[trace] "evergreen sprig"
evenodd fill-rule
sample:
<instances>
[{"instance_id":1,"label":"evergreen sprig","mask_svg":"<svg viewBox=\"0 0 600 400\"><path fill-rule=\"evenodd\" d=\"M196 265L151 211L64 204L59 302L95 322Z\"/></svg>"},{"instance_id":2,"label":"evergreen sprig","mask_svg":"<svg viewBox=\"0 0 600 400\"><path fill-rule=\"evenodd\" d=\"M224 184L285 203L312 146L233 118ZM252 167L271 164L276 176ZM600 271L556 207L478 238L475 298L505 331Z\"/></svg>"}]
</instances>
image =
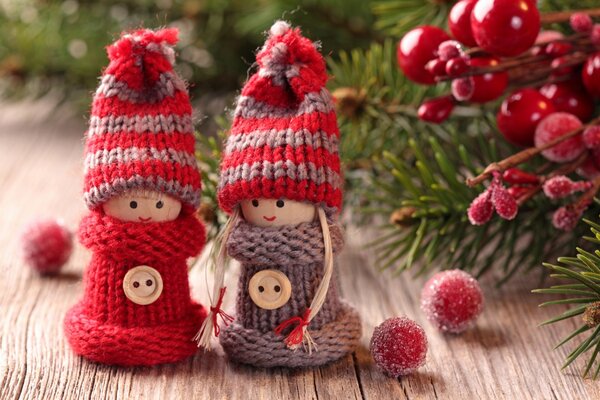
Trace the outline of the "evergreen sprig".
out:
<instances>
[{"instance_id":1,"label":"evergreen sprig","mask_svg":"<svg viewBox=\"0 0 600 400\"><path fill-rule=\"evenodd\" d=\"M562 346L576 338L582 338L567 357L561 369L565 369L586 352L590 356L582 373L583 377L592 376L595 380L600 373L600 362L596 362L600 347L600 224L585 218L593 236L585 236L584 239L596 248L589 251L577 247L577 255L573 257L564 257L558 258L558 264L545 263L544 266L552 272L551 277L568 282L548 288L533 290L534 293L562 295L563 298L542 303L541 307L553 305L568 305L572 307L559 315L542 323L543 326L574 318L578 319L578 328L571 333L558 343L555 349Z\"/></svg>"}]
</instances>

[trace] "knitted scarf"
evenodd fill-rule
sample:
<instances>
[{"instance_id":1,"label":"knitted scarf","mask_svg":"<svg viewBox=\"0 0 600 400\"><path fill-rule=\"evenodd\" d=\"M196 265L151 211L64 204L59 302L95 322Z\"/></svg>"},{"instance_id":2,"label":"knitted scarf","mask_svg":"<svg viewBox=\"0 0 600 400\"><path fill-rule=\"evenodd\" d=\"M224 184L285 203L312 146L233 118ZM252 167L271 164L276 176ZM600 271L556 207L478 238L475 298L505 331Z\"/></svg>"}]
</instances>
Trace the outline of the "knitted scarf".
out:
<instances>
[{"instance_id":1,"label":"knitted scarf","mask_svg":"<svg viewBox=\"0 0 600 400\"><path fill-rule=\"evenodd\" d=\"M187 259L196 255L201 251L205 240L205 229L203 225L193 214L182 214L174 221L151 223L142 223L118 220L105 214L101 211L92 211L81 220L78 234L80 242L87 248L96 253L118 258L124 262L131 261L138 263L151 263L158 259L167 260Z\"/></svg>"}]
</instances>

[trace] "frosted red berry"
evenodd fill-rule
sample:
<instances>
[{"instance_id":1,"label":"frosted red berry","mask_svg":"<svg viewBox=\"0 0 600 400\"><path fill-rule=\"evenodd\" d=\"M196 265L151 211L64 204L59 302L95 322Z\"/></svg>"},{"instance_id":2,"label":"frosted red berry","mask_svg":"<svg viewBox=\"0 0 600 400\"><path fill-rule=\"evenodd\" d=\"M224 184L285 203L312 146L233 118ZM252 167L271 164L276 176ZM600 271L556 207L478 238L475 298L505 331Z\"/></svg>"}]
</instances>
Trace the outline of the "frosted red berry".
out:
<instances>
[{"instance_id":1,"label":"frosted red berry","mask_svg":"<svg viewBox=\"0 0 600 400\"><path fill-rule=\"evenodd\" d=\"M474 38L479 46L492 54L505 57L518 55L531 47L537 38L540 28L540 14L534 2L525 0L518 1L514 0L478 0L471 14L471 26Z\"/></svg>"},{"instance_id":2,"label":"frosted red berry","mask_svg":"<svg viewBox=\"0 0 600 400\"><path fill-rule=\"evenodd\" d=\"M21 234L21 241L24 259L26 263L37 271L43 274L53 274L58 272L70 257L72 250L72 234L63 224L56 220L52 219L44 219L46 220L33 221L25 227Z\"/></svg>"},{"instance_id":3,"label":"frosted red berry","mask_svg":"<svg viewBox=\"0 0 600 400\"><path fill-rule=\"evenodd\" d=\"M553 214L552 219L552 223L555 228L560 230L567 231L572 231L576 226L581 218L584 211L571 205L567 205L560 208L556 210Z\"/></svg>"},{"instance_id":4,"label":"frosted red berry","mask_svg":"<svg viewBox=\"0 0 600 400\"><path fill-rule=\"evenodd\" d=\"M580 81L570 80L565 82L547 83L538 90L541 94L552 102L556 111L563 111L574 115L584 122L588 121L592 118L595 106L593 100L584 89Z\"/></svg>"},{"instance_id":5,"label":"frosted red berry","mask_svg":"<svg viewBox=\"0 0 600 400\"><path fill-rule=\"evenodd\" d=\"M481 103L485 103L496 99L504 93L509 81L508 73L504 72L497 72L493 73L486 73L482 75L477 75L472 77L473 81L473 93L469 99L470 102ZM499 64L499 60L494 57L471 57L468 62L470 68L477 67L495 66Z\"/></svg>"},{"instance_id":6,"label":"frosted red berry","mask_svg":"<svg viewBox=\"0 0 600 400\"><path fill-rule=\"evenodd\" d=\"M535 129L541 120L555 111L555 108L550 100L546 98L536 90L531 88L524 88L516 91L510 94L502 103L496 117L498 128L505 138L510 142L517 145L527 147L533 146L534 142Z\"/></svg>"},{"instance_id":7,"label":"frosted red berry","mask_svg":"<svg viewBox=\"0 0 600 400\"><path fill-rule=\"evenodd\" d=\"M452 94L456 100L461 101L469 101L472 97L475 89L474 86L474 77L468 77L462 78L454 79L451 84L451 88Z\"/></svg>"},{"instance_id":8,"label":"frosted red berry","mask_svg":"<svg viewBox=\"0 0 600 400\"><path fill-rule=\"evenodd\" d=\"M579 166L576 171L577 174L587 180L592 180L599 176L600 176L600 170L594 160L594 151L590 151L590 157L587 158L582 165ZM600 165L599 161L598 165Z\"/></svg>"},{"instance_id":9,"label":"frosted red berry","mask_svg":"<svg viewBox=\"0 0 600 400\"><path fill-rule=\"evenodd\" d=\"M438 57L443 61L447 61L452 59L463 55L462 49L460 43L454 40L448 40L441 43L438 48Z\"/></svg>"},{"instance_id":10,"label":"frosted red berry","mask_svg":"<svg viewBox=\"0 0 600 400\"><path fill-rule=\"evenodd\" d=\"M463 57L456 57L449 60L446 64L446 74L451 77L458 76L466 72L469 68L468 61Z\"/></svg>"},{"instance_id":11,"label":"frosted red berry","mask_svg":"<svg viewBox=\"0 0 600 400\"><path fill-rule=\"evenodd\" d=\"M514 219L518 212L518 205L516 201L506 189L501 185L495 185L492 190L491 201L497 214L502 218L508 220Z\"/></svg>"},{"instance_id":12,"label":"frosted red berry","mask_svg":"<svg viewBox=\"0 0 600 400\"><path fill-rule=\"evenodd\" d=\"M600 98L600 52L598 52L588 58L585 63L582 70L582 79L585 87L588 93L597 98Z\"/></svg>"},{"instance_id":13,"label":"frosted red berry","mask_svg":"<svg viewBox=\"0 0 600 400\"><path fill-rule=\"evenodd\" d=\"M600 125L594 125L592 126L588 126L584 131L582 135L583 142L586 148L591 149L600 149Z\"/></svg>"},{"instance_id":14,"label":"frosted red berry","mask_svg":"<svg viewBox=\"0 0 600 400\"><path fill-rule=\"evenodd\" d=\"M593 22L591 18L587 13L583 12L575 12L570 17L570 24L572 28L575 32L582 33L590 32L593 26Z\"/></svg>"},{"instance_id":15,"label":"frosted red berry","mask_svg":"<svg viewBox=\"0 0 600 400\"><path fill-rule=\"evenodd\" d=\"M448 16L448 26L450 31L454 37L456 39L460 42L469 47L475 47L477 44L473 36L471 28L471 13L477 1L478 0L459 0L452 8Z\"/></svg>"},{"instance_id":16,"label":"frosted red berry","mask_svg":"<svg viewBox=\"0 0 600 400\"><path fill-rule=\"evenodd\" d=\"M450 270L436 273L426 283L422 290L421 297L421 308L429 320L441 331L452 333L461 333L472 325L483 310L484 300L483 294L479 284L473 277L466 272L459 270Z\"/></svg>"},{"instance_id":17,"label":"frosted red berry","mask_svg":"<svg viewBox=\"0 0 600 400\"><path fill-rule=\"evenodd\" d=\"M434 26L420 26L408 32L400 41L397 48L397 59L399 66L408 78L418 83L430 85L435 83L435 78L430 72L425 69L426 64L431 60L437 57L437 51L440 44L451 38L441 29Z\"/></svg>"},{"instance_id":18,"label":"frosted red berry","mask_svg":"<svg viewBox=\"0 0 600 400\"><path fill-rule=\"evenodd\" d=\"M472 225L482 225L488 222L491 218L493 214L494 209L493 205L491 201L491 190L487 190L482 193L472 201L467 212L468 219Z\"/></svg>"},{"instance_id":19,"label":"frosted red berry","mask_svg":"<svg viewBox=\"0 0 600 400\"><path fill-rule=\"evenodd\" d=\"M583 181L575 182L563 175L559 175L549 179L544 183L543 188L544 193L548 198L553 199L558 199L566 197L576 192L586 190L591 187L591 183L587 181Z\"/></svg>"},{"instance_id":20,"label":"frosted red berry","mask_svg":"<svg viewBox=\"0 0 600 400\"><path fill-rule=\"evenodd\" d=\"M451 95L427 100L421 104L418 110L418 115L421 120L434 123L440 123L446 120L450 115L455 106L455 102Z\"/></svg>"},{"instance_id":21,"label":"frosted red berry","mask_svg":"<svg viewBox=\"0 0 600 400\"><path fill-rule=\"evenodd\" d=\"M410 319L405 317L397 317L388 319L375 328L370 343L370 352L377 366L388 375L396 378L411 374L419 368L424 365L428 348L428 343L426 335L422 327Z\"/></svg>"},{"instance_id":22,"label":"frosted red berry","mask_svg":"<svg viewBox=\"0 0 600 400\"><path fill-rule=\"evenodd\" d=\"M538 125L535 132L534 142L536 147L541 147L560 137L580 128L582 125L581 121L575 116L571 114L563 112L556 112L545 117ZM585 149L581 133L557 144L550 148L543 151L541 154L547 159L554 162L561 163L572 161L582 154Z\"/></svg>"}]
</instances>

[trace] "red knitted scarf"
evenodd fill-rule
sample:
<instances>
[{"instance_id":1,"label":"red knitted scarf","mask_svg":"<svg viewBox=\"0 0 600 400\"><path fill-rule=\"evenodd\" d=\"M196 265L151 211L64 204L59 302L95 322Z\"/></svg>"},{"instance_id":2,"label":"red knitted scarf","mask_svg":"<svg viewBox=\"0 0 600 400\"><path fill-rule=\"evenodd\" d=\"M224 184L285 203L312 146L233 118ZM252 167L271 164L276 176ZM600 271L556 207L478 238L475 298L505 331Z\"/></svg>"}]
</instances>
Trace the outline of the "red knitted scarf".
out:
<instances>
[{"instance_id":1,"label":"red knitted scarf","mask_svg":"<svg viewBox=\"0 0 600 400\"><path fill-rule=\"evenodd\" d=\"M151 223L143 223L122 221L106 215L101 211L92 211L82 219L78 233L80 242L86 247L95 253L100 253L126 261L129 260L142 263L151 263L158 259L166 260L185 259L195 256L201 251L205 242L205 229L202 223L192 214L181 215L174 221Z\"/></svg>"}]
</instances>

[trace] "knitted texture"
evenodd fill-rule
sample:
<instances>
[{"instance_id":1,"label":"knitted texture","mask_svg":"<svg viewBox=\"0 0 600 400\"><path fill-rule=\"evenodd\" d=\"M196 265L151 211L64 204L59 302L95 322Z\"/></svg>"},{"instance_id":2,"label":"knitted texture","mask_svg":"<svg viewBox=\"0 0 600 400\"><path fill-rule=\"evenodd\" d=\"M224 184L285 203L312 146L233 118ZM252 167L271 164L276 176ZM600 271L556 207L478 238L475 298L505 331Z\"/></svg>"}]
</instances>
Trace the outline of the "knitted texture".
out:
<instances>
[{"instance_id":1,"label":"knitted texture","mask_svg":"<svg viewBox=\"0 0 600 400\"><path fill-rule=\"evenodd\" d=\"M174 51L171 46L177 42L177 29L166 29L155 31L143 29L124 34L107 49L110 62L104 72L99 86L94 96L89 124L86 136L84 175L84 199L88 208L94 209L110 198L131 189L141 189L154 190L174 196L193 209L199 206L201 183L194 153L195 140L193 135L192 110L185 84L173 69Z\"/></svg>"},{"instance_id":2,"label":"knitted texture","mask_svg":"<svg viewBox=\"0 0 600 400\"><path fill-rule=\"evenodd\" d=\"M187 258L197 255L203 247L205 236L204 227L193 214L183 214L174 221L155 223L124 222L99 212L92 212L82 220L79 231L79 238L82 244L93 252L92 258L84 276L85 292L82 301L68 312L63 326L68 340L75 352L97 362L121 365L151 365L177 361L194 354L198 350L192 339L206 315L206 310L191 300L188 279ZM131 268L145 264L159 272L163 282L163 291L154 303L146 305L136 304L127 297L123 289L123 281L126 274Z\"/></svg>"},{"instance_id":3,"label":"knitted texture","mask_svg":"<svg viewBox=\"0 0 600 400\"><path fill-rule=\"evenodd\" d=\"M342 200L342 181L338 151L339 133L332 98L325 86L327 79L325 62L314 43L302 36L299 29L292 29L286 22L278 21L271 29L268 39L257 55L258 70L246 83L237 102L232 126L223 153L218 198L222 209L230 213L241 200L259 198L277 199L282 198L300 201L307 201L340 210Z\"/></svg>"},{"instance_id":4,"label":"knitted texture","mask_svg":"<svg viewBox=\"0 0 600 400\"><path fill-rule=\"evenodd\" d=\"M361 326L357 312L339 299L336 279L332 279L324 305L307 327L318 349L311 354L302 349L292 350L287 347L281 335L274 334L275 328L287 319L303 314L310 305L323 274L324 245L322 232L317 222L305 223L294 226L266 228L254 226L244 221L239 221L232 231L227 244L228 254L242 263L242 268L236 305L237 317L236 322L224 329L220 336L221 344L230 358L240 362L266 367L280 366L295 367L304 367L321 365L338 359L354 349L360 337ZM253 275L264 269L274 269L284 273L291 282L292 293L288 302L280 308L269 310L258 307L251 299L248 290L248 283ZM333 224L330 229L334 254L339 252L343 245L342 229ZM285 336L292 328L281 333Z\"/></svg>"}]
</instances>

